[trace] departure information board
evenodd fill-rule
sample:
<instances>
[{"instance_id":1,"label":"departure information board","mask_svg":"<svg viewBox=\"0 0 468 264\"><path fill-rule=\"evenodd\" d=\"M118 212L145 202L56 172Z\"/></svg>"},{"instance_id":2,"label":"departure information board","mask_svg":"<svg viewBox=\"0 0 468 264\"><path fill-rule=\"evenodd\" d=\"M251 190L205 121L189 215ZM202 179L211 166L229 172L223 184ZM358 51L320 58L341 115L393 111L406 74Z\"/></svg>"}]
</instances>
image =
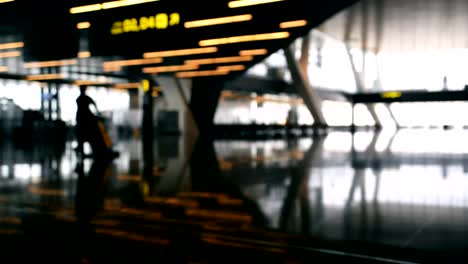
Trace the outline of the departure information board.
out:
<instances>
[{"instance_id":1,"label":"departure information board","mask_svg":"<svg viewBox=\"0 0 468 264\"><path fill-rule=\"evenodd\" d=\"M130 33L135 32L139 32L157 30L155 31L164 30L180 25L180 14L175 12L170 14L166 13L158 13L155 15L147 16L143 16L139 18L128 18L121 20L113 22L110 31L111 35L117 35Z\"/></svg>"},{"instance_id":2,"label":"departure information board","mask_svg":"<svg viewBox=\"0 0 468 264\"><path fill-rule=\"evenodd\" d=\"M185 20L184 15L183 6L178 6L173 3L169 5L161 2L155 2L116 9L99 11L99 15L92 20L88 35L90 52L95 56L140 56L145 52L167 49L175 49L179 47L185 47L192 43L187 43L187 33L184 28L183 24ZM197 45L197 41L193 40L193 46Z\"/></svg>"}]
</instances>

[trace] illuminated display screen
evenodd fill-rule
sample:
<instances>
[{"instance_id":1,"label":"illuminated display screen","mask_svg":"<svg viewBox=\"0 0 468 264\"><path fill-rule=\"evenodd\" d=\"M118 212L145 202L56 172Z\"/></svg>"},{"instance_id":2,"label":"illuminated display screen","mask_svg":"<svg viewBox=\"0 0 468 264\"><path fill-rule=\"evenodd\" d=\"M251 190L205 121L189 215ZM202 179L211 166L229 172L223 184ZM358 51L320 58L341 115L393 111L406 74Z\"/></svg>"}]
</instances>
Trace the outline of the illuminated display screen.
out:
<instances>
[{"instance_id":1,"label":"illuminated display screen","mask_svg":"<svg viewBox=\"0 0 468 264\"><path fill-rule=\"evenodd\" d=\"M389 91L387 92L381 93L381 97L384 98L389 99L393 99L401 97L402 93L398 91Z\"/></svg>"},{"instance_id":2,"label":"illuminated display screen","mask_svg":"<svg viewBox=\"0 0 468 264\"><path fill-rule=\"evenodd\" d=\"M264 23L271 25L271 20L265 21L253 21L253 16L246 13L246 10L230 10L225 0L215 1L197 1L174 0L170 1L160 1L121 8L94 12L95 20L85 19L92 24L88 31L90 51L94 56L116 56L141 57L143 53L167 50L187 49L200 47L199 42L204 39L211 39L223 36L232 36L245 35L246 27L254 25L251 29L255 32L273 32L279 30L279 23L274 22L272 29L263 29ZM238 18L248 17L248 19L241 20L236 23L222 23L218 25L204 26L186 28L184 23L202 20L224 17L226 16ZM175 64L184 62L173 62Z\"/></svg>"},{"instance_id":3,"label":"illuminated display screen","mask_svg":"<svg viewBox=\"0 0 468 264\"><path fill-rule=\"evenodd\" d=\"M180 24L180 13L173 13L169 14L165 13L159 13L155 15L147 17L145 16L138 18L132 18L126 19L122 21L118 21L113 23L110 30L112 35L116 35L133 32L138 32L148 30L164 30L176 26Z\"/></svg>"},{"instance_id":4,"label":"illuminated display screen","mask_svg":"<svg viewBox=\"0 0 468 264\"><path fill-rule=\"evenodd\" d=\"M191 44L181 38L187 36L183 24L185 21L184 12L184 4L178 5L173 3L153 2L139 5L116 9L99 11L94 20L90 20L91 26L88 30L89 44L90 52L95 56L113 56L117 55L122 56L141 57L144 52L166 49L175 49L179 47L184 48ZM198 45L194 39L193 45Z\"/></svg>"},{"instance_id":5,"label":"illuminated display screen","mask_svg":"<svg viewBox=\"0 0 468 264\"><path fill-rule=\"evenodd\" d=\"M169 50L190 49L206 46L218 46L221 42L220 52L227 52L234 56L238 55L239 50L262 49L273 49L278 48L280 44L292 39L299 34L299 30L306 31L305 27L294 28L285 30L280 28L280 22L289 21L296 21L300 18L305 19L305 15L297 14L299 4L294 1L253 7L229 9L227 0L220 0L216 1L208 0L192 1L180 0L162 1L163 0L141 4L111 9L104 9L87 13L75 15L77 22L90 21L91 27L87 29L89 42L89 50L93 56L118 56L132 58L141 58L144 53ZM171 57L164 60L164 64L178 65L184 62L181 58Z\"/></svg>"}]
</instances>

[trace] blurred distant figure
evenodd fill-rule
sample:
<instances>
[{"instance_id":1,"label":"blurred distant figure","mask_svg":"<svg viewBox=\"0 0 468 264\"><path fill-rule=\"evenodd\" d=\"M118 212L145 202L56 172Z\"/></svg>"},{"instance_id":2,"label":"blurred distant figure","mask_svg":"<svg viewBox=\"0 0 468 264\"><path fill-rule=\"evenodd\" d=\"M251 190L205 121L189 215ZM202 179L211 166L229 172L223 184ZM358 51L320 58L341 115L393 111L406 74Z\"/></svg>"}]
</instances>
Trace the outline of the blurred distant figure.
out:
<instances>
[{"instance_id":1,"label":"blurred distant figure","mask_svg":"<svg viewBox=\"0 0 468 264\"><path fill-rule=\"evenodd\" d=\"M444 76L443 79L443 85L442 89L443 91L447 91L448 89L448 83L447 76Z\"/></svg>"},{"instance_id":2,"label":"blurred distant figure","mask_svg":"<svg viewBox=\"0 0 468 264\"><path fill-rule=\"evenodd\" d=\"M287 114L286 125L290 128L294 127L294 126L298 125L299 121L298 111L297 106L293 105L289 110Z\"/></svg>"},{"instance_id":3,"label":"blurred distant figure","mask_svg":"<svg viewBox=\"0 0 468 264\"><path fill-rule=\"evenodd\" d=\"M286 123L285 121L287 137L288 136L293 136L295 128L297 127L299 123L299 119L297 106L293 105L292 105L287 114Z\"/></svg>"},{"instance_id":4,"label":"blurred distant figure","mask_svg":"<svg viewBox=\"0 0 468 264\"><path fill-rule=\"evenodd\" d=\"M93 99L86 94L87 86L80 86L80 94L76 100L77 105L76 124L76 135L78 143L77 152L84 157L84 143L87 142L91 145L92 151L92 155L96 157L115 157L119 154L111 149L112 143L103 124L99 118L99 111Z\"/></svg>"}]
</instances>

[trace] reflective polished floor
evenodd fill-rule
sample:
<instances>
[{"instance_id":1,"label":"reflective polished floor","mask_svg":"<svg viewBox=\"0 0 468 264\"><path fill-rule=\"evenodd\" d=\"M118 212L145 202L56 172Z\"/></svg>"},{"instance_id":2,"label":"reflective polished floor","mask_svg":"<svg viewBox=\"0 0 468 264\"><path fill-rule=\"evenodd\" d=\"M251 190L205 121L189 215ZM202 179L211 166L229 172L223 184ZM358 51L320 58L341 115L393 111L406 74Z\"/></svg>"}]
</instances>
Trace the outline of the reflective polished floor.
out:
<instances>
[{"instance_id":1,"label":"reflective polished floor","mask_svg":"<svg viewBox=\"0 0 468 264\"><path fill-rule=\"evenodd\" d=\"M155 138L151 162L144 162L142 142L132 139L121 140L115 145L122 155L113 161L76 158L73 141L63 147L36 146L17 148L9 142L1 142L0 187L0 235L5 263L14 263L19 260L43 260L47 262L66 263L235 263L257 259L262 262L279 263L466 263L468 256L468 130L409 129L394 131L360 131L355 133L335 131L312 137L259 140L233 140L199 141L194 144L182 137L159 136Z\"/></svg>"}]
</instances>

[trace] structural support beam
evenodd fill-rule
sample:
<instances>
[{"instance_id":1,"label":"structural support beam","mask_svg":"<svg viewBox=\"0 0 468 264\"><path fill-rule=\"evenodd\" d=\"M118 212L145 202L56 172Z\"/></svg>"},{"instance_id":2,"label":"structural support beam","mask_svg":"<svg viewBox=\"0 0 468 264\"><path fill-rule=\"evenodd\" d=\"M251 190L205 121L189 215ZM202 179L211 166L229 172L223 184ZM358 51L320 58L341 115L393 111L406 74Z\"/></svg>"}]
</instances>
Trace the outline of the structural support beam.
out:
<instances>
[{"instance_id":1,"label":"structural support beam","mask_svg":"<svg viewBox=\"0 0 468 264\"><path fill-rule=\"evenodd\" d=\"M184 86L181 79L175 78L175 82L179 93L179 95L184 104L185 125L186 145L187 158L189 159L193 151L193 148L197 139L199 135L199 131L191 109L189 100L186 95L184 91Z\"/></svg>"},{"instance_id":2,"label":"structural support beam","mask_svg":"<svg viewBox=\"0 0 468 264\"><path fill-rule=\"evenodd\" d=\"M153 179L153 166L154 160L153 145L154 135L153 112L153 107L154 103L152 93L152 87L156 86L156 82L150 77L142 80L143 100L142 109L143 107L142 129L143 163L144 161L143 175L144 179L149 183L149 186L154 186L152 185Z\"/></svg>"},{"instance_id":3,"label":"structural support beam","mask_svg":"<svg viewBox=\"0 0 468 264\"><path fill-rule=\"evenodd\" d=\"M365 92L365 87L363 78L364 72L360 73L358 71L351 53L351 49L350 40L356 14L355 13L355 8L357 7L352 7L348 12L348 16L346 20L345 30L344 35L344 40L348 57L350 62L354 77L356 86L358 92ZM367 4L365 1L360 4L363 5L362 9L363 21L361 29L362 31L361 40L362 44L362 48L367 49L367 33L364 31L367 31L367 10L366 6ZM365 104L374 121L377 128L382 126L375 109L375 105ZM367 51L363 49L363 71L365 70L365 56L364 54Z\"/></svg>"},{"instance_id":4,"label":"structural support beam","mask_svg":"<svg viewBox=\"0 0 468 264\"><path fill-rule=\"evenodd\" d=\"M327 125L326 121L321 110L321 101L319 97L316 92L310 84L307 74L308 58L309 46L310 41L308 36L303 39L302 52L300 64L296 61L294 54L293 48L291 46L285 49L284 50L285 55L287 62L293 81L294 85L311 113L314 119L315 125L319 127L326 127Z\"/></svg>"},{"instance_id":5,"label":"structural support beam","mask_svg":"<svg viewBox=\"0 0 468 264\"><path fill-rule=\"evenodd\" d=\"M385 15L384 8L384 4L383 0L377 0L375 6L375 35L375 60L377 73L377 77L376 81L377 83L376 87L380 92L382 90L381 81L381 72L380 65L379 56L382 46L383 33L384 15ZM384 104L392 120L397 128L401 128L392 110L391 109L389 104Z\"/></svg>"},{"instance_id":6,"label":"structural support beam","mask_svg":"<svg viewBox=\"0 0 468 264\"><path fill-rule=\"evenodd\" d=\"M209 137L213 136L213 121L216 110L223 86L224 80L221 78L196 78L192 80L192 91L190 101L190 108L194 119L201 137Z\"/></svg>"},{"instance_id":7,"label":"structural support beam","mask_svg":"<svg viewBox=\"0 0 468 264\"><path fill-rule=\"evenodd\" d=\"M169 108L177 111L179 115L179 122L178 126L183 135L184 139L185 150L184 150L186 158L189 159L196 141L199 134L198 128L193 115L190 105L190 96L192 89L192 81L189 79L181 79L173 77L166 76L162 77L155 77L165 95Z\"/></svg>"}]
</instances>

